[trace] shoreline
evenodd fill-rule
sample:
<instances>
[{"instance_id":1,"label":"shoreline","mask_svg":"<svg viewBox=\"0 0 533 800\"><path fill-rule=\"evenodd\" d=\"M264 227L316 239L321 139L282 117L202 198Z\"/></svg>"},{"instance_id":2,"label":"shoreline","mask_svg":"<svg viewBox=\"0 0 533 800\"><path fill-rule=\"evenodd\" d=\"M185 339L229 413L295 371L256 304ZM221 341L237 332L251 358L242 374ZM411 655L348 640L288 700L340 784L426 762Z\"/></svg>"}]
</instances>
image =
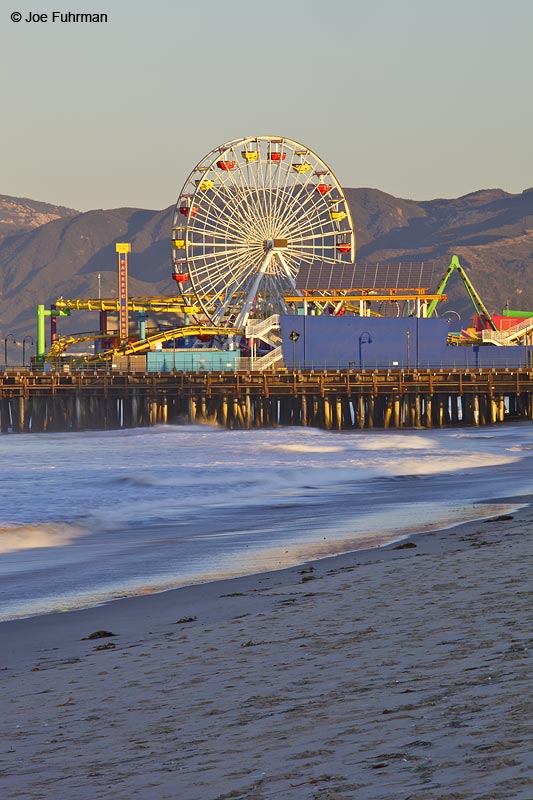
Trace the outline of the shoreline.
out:
<instances>
[{"instance_id":1,"label":"shoreline","mask_svg":"<svg viewBox=\"0 0 533 800\"><path fill-rule=\"evenodd\" d=\"M398 543L324 558L293 567L113 601L91 608L0 623L2 704L0 787L6 800L22 797L80 800L140 798L146 800L226 800L230 798L310 800L388 800L399 793L415 800L442 800L449 797L529 800L532 790L530 628L528 617L532 511L530 495L511 499L528 504L515 513L463 523L444 530L412 534ZM84 638L100 629L116 635L96 640Z\"/></svg>"},{"instance_id":2,"label":"shoreline","mask_svg":"<svg viewBox=\"0 0 533 800\"><path fill-rule=\"evenodd\" d=\"M12 615L0 618L0 625L7 623L85 611L118 602L183 590L196 586L201 586L255 576L266 576L332 558L366 552L379 551L403 541L426 534L430 535L471 523L481 522L489 516L507 513L513 513L533 502L533 495L520 495L515 497L490 499L472 501L464 507L485 506L486 513L466 519L446 523L442 520L426 524L422 529L418 526L412 529L403 526L394 534L389 531L362 536L346 537L323 543L292 545L289 550L285 550L283 545L279 545L276 549L281 557L277 567L269 567L267 562L272 560L272 556L261 561L261 552L273 552L258 550L251 558L258 561L257 568L236 573L230 568L225 569L221 568L210 573L204 573L205 578L174 585L164 585L155 581L150 586L149 579L130 591L124 589L85 603L80 599L79 604L60 607L33 613L23 613L19 616ZM288 558L280 553L283 549L285 554L291 552Z\"/></svg>"}]
</instances>

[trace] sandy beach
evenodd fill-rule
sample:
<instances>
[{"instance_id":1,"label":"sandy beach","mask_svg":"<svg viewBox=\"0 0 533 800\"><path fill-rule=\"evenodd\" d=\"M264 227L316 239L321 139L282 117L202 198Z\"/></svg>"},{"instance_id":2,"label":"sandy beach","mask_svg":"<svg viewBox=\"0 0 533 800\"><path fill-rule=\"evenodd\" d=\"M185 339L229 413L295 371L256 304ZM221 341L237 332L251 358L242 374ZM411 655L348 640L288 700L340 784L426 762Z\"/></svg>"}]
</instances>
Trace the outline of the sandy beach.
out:
<instances>
[{"instance_id":1,"label":"sandy beach","mask_svg":"<svg viewBox=\"0 0 533 800\"><path fill-rule=\"evenodd\" d=\"M114 602L92 609L1 623L1 737L0 798L87 800L102 798L154 800L453 800L533 799L532 594L531 565L533 510L529 505L519 512L412 538L396 545L324 559L304 566ZM97 631L115 634L90 639Z\"/></svg>"}]
</instances>

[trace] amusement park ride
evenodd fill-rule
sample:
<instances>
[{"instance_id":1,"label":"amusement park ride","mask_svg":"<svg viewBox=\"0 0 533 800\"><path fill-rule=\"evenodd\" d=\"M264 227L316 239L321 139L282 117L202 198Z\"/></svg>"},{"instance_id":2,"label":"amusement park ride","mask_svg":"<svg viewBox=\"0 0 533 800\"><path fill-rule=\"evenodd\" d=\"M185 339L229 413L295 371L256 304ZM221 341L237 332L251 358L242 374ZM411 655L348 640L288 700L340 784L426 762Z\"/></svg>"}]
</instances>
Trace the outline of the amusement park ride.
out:
<instances>
[{"instance_id":1,"label":"amusement park ride","mask_svg":"<svg viewBox=\"0 0 533 800\"><path fill-rule=\"evenodd\" d=\"M100 299L59 299L48 309L38 306L37 360L42 361L61 358L71 345L94 341L95 353L84 358L87 363L96 364L124 355L150 352L166 344L187 341L188 346L232 350L240 347L244 337L262 341L264 349L279 352L264 360L263 368L281 362L278 314L372 315L376 306L422 317L434 316L438 303L446 299L444 290L451 273L457 269L485 327L496 332L496 326L455 256L435 294L428 294L429 286L366 283L357 283L354 228L348 204L341 186L331 169L312 150L288 138L265 136L239 138L212 150L196 165L187 178L177 200L172 229L172 275L179 291L176 297L129 297L127 291L128 243L117 243L119 296ZM100 312L100 330L92 334L57 336L57 317L84 310ZM146 313L181 315L182 325L146 336ZM330 272L328 287L300 287L297 276L319 264ZM132 336L128 313L139 314L139 335ZM109 332L107 317L119 314L119 332ZM51 342L47 351L45 341L45 317L50 316ZM334 280L342 272L343 282Z\"/></svg>"}]
</instances>

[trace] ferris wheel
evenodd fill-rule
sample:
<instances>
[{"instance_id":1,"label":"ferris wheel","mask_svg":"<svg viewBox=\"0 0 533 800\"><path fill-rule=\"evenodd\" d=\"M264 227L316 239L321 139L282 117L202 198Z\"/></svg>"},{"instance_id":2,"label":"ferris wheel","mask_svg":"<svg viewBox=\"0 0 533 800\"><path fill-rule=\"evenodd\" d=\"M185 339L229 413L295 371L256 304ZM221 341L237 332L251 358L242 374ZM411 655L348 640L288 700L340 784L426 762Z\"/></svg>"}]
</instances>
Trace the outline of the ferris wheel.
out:
<instances>
[{"instance_id":1,"label":"ferris wheel","mask_svg":"<svg viewBox=\"0 0 533 800\"><path fill-rule=\"evenodd\" d=\"M237 139L214 149L199 162L186 180L176 204L172 234L174 277L182 294L194 297L205 317L218 326L243 327L250 315L262 318L287 310L284 298L287 293L296 294L296 277L302 264L327 264L334 268L355 261L355 246L353 228L349 207L340 184L329 167L310 149L290 139L270 136L258 136Z\"/></svg>"}]
</instances>

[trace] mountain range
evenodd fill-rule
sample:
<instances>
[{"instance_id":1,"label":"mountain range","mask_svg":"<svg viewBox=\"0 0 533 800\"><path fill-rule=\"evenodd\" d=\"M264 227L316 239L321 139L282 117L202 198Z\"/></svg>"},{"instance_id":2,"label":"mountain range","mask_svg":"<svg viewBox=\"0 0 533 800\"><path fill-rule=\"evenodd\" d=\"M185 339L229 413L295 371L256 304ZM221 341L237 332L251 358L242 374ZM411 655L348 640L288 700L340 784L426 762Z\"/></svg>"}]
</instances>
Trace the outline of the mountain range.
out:
<instances>
[{"instance_id":1,"label":"mountain range","mask_svg":"<svg viewBox=\"0 0 533 800\"><path fill-rule=\"evenodd\" d=\"M37 201L0 195L0 340L11 333L18 339L35 333L35 312L38 302L48 306L59 297L80 298L115 296L117 283L115 244L118 240L132 242L128 288L131 295L175 295L176 287L171 277L170 243L173 207L158 211L132 208L81 212ZM357 243L357 262L381 262L431 261L435 264L436 286L455 252L458 256L491 313L500 313L503 306L525 310L533 309L533 187L515 195L499 189L480 190L458 198L421 201L401 199L371 187L344 190L352 213ZM473 310L458 276L453 276L447 288L448 300L445 307L454 309L467 321ZM61 332L94 330L97 326L96 315L73 311L73 316L60 320Z\"/></svg>"}]
</instances>

